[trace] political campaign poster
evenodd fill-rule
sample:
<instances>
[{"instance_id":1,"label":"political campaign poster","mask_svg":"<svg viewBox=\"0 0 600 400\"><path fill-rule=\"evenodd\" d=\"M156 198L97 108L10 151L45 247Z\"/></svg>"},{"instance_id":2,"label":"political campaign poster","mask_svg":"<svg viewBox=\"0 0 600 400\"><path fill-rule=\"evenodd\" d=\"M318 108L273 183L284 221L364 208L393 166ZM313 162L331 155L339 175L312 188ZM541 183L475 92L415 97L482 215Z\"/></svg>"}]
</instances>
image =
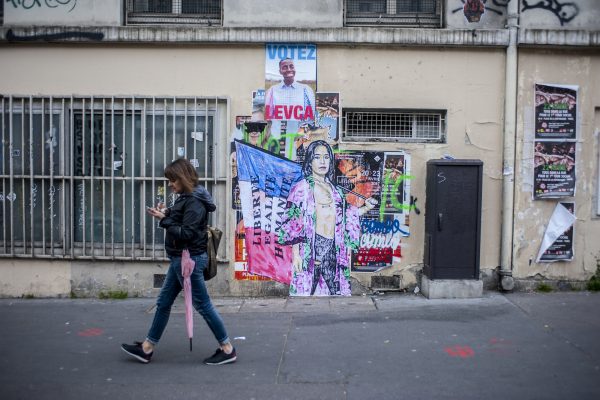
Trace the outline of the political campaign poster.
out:
<instances>
[{"instance_id":1,"label":"political campaign poster","mask_svg":"<svg viewBox=\"0 0 600 400\"><path fill-rule=\"evenodd\" d=\"M577 136L577 86L541 84L535 84L535 139L550 139L554 140L559 139L575 140Z\"/></svg>"},{"instance_id":2,"label":"political campaign poster","mask_svg":"<svg viewBox=\"0 0 600 400\"><path fill-rule=\"evenodd\" d=\"M570 202L562 202L557 205L546 230L544 236L536 262L572 261L574 255L573 244L573 225L576 219L574 212L574 203Z\"/></svg>"},{"instance_id":3,"label":"political campaign poster","mask_svg":"<svg viewBox=\"0 0 600 400\"><path fill-rule=\"evenodd\" d=\"M565 197L574 196L575 192L576 174L576 143L562 140L558 141L544 141L534 141L534 199Z\"/></svg>"},{"instance_id":4,"label":"political campaign poster","mask_svg":"<svg viewBox=\"0 0 600 400\"><path fill-rule=\"evenodd\" d=\"M278 121L285 120L294 120L314 124L316 110L315 95L317 84L317 73L316 69L317 49L315 44L289 43L277 43L273 44L266 44L265 101L265 119ZM276 133L278 127L274 126L272 130Z\"/></svg>"}]
</instances>

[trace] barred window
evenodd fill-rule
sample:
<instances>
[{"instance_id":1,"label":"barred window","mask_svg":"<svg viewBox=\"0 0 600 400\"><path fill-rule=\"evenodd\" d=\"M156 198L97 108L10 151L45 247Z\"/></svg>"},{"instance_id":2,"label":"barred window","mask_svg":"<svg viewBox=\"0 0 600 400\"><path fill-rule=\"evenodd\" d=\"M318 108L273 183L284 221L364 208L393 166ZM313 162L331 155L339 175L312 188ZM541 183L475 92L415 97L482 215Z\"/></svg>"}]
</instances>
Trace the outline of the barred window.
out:
<instances>
[{"instance_id":1,"label":"barred window","mask_svg":"<svg viewBox=\"0 0 600 400\"><path fill-rule=\"evenodd\" d=\"M0 256L156 260L165 260L164 232L144 210L160 201L170 206L177 198L167 189L167 181L163 175L164 167L174 159L187 157L197 169L201 183L217 198L224 198L227 166L218 164L215 149L220 141L226 141L227 100L215 98L77 97L37 97L5 96L0 101L2 111L0 125L2 136L0 188ZM226 209L220 206L211 223L224 226Z\"/></svg>"},{"instance_id":2,"label":"barred window","mask_svg":"<svg viewBox=\"0 0 600 400\"><path fill-rule=\"evenodd\" d=\"M210 26L222 24L222 0L127 0L127 25L140 24L189 24Z\"/></svg>"},{"instance_id":3,"label":"barred window","mask_svg":"<svg viewBox=\"0 0 600 400\"><path fill-rule=\"evenodd\" d=\"M344 139L350 141L369 141L373 140L411 142L445 142L445 111L386 110L345 109L343 116L344 127L343 132Z\"/></svg>"},{"instance_id":4,"label":"barred window","mask_svg":"<svg viewBox=\"0 0 600 400\"><path fill-rule=\"evenodd\" d=\"M345 0L345 26L390 26L407 27L438 28L442 28L443 2L440 0Z\"/></svg>"}]
</instances>

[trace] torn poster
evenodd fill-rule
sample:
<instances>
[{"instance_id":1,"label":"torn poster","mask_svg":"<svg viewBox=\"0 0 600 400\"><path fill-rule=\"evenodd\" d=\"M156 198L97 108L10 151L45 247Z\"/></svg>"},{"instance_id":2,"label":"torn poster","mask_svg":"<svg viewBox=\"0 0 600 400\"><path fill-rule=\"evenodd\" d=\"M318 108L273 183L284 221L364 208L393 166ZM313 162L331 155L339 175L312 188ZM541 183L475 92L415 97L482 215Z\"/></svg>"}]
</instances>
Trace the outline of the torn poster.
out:
<instances>
[{"instance_id":1,"label":"torn poster","mask_svg":"<svg viewBox=\"0 0 600 400\"><path fill-rule=\"evenodd\" d=\"M554 211L544 234L544 236L536 261L537 262L570 261L573 257L573 225L576 219L574 212L574 203L558 203Z\"/></svg>"}]
</instances>

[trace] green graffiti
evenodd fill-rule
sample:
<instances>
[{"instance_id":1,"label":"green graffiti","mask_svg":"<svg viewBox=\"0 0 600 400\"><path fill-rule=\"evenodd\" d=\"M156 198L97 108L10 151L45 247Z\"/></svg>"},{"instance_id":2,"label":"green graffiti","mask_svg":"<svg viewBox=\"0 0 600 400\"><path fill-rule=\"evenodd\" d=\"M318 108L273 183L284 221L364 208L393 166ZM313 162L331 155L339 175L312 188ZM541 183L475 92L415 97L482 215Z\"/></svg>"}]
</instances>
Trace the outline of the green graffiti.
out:
<instances>
[{"instance_id":1,"label":"green graffiti","mask_svg":"<svg viewBox=\"0 0 600 400\"><path fill-rule=\"evenodd\" d=\"M280 140L283 139L292 139L288 141L287 149L285 151L285 157L291 159L293 155L293 148L295 139L299 137L304 136L302 133L286 133L277 138L271 136L267 137L267 128L265 128L259 135L257 142L257 147L258 147L271 152L278 155L281 149ZM246 142L250 142L248 133L244 125L244 129L243 140Z\"/></svg>"},{"instance_id":2,"label":"green graffiti","mask_svg":"<svg viewBox=\"0 0 600 400\"><path fill-rule=\"evenodd\" d=\"M409 211L417 207L414 204L406 205L399 201L393 194L397 193L400 187L403 183L405 179L413 179L413 176L403 174L398 177L394 179L391 190L387 190L390 186L391 182L391 174L386 174L384 182L384 189L382 195L380 206L379 214L380 221L383 221L388 196L390 200L393 207L400 210L405 210Z\"/></svg>"}]
</instances>

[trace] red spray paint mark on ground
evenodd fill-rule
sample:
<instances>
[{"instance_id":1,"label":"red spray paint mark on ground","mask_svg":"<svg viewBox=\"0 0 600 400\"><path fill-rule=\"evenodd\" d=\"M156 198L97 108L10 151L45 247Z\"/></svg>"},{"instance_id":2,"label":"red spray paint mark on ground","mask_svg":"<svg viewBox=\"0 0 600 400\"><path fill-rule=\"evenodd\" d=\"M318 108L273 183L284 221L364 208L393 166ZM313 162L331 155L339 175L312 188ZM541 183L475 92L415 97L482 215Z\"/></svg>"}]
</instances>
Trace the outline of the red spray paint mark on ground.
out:
<instances>
[{"instance_id":1,"label":"red spray paint mark on ground","mask_svg":"<svg viewBox=\"0 0 600 400\"><path fill-rule=\"evenodd\" d=\"M102 334L103 332L103 330L99 328L91 328L78 332L79 337L80 336L87 337L98 336Z\"/></svg>"},{"instance_id":2,"label":"red spray paint mark on ground","mask_svg":"<svg viewBox=\"0 0 600 400\"><path fill-rule=\"evenodd\" d=\"M447 354L453 357L468 358L473 357L475 353L473 349L469 346L455 346L451 347L446 347L444 350Z\"/></svg>"},{"instance_id":3,"label":"red spray paint mark on ground","mask_svg":"<svg viewBox=\"0 0 600 400\"><path fill-rule=\"evenodd\" d=\"M489 346L488 350L489 352L501 355L507 355L513 352L513 344L510 340L506 340L502 338L496 338L494 337L489 340Z\"/></svg>"}]
</instances>

